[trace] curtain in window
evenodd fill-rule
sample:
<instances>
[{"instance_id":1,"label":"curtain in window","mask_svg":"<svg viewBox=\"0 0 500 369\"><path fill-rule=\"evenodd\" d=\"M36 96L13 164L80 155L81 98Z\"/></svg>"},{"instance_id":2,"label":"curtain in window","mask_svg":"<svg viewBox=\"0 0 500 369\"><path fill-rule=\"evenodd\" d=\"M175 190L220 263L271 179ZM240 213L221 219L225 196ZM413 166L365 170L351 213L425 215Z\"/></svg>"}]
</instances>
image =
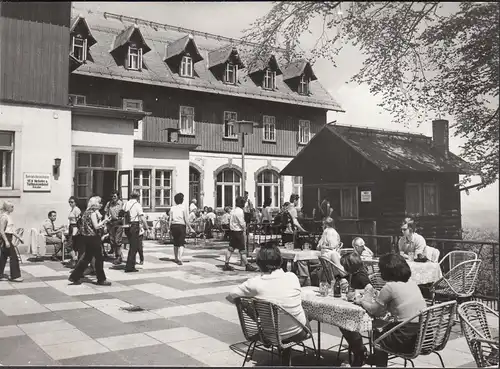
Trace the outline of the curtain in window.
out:
<instances>
[{"instance_id":1,"label":"curtain in window","mask_svg":"<svg viewBox=\"0 0 500 369\"><path fill-rule=\"evenodd\" d=\"M424 215L438 214L438 194L437 196L438 189L437 185L433 183L424 184L423 190L424 192Z\"/></svg>"},{"instance_id":2,"label":"curtain in window","mask_svg":"<svg viewBox=\"0 0 500 369\"><path fill-rule=\"evenodd\" d=\"M419 184L408 183L406 186L405 196L406 212L408 214L421 214L420 204L421 204L420 188Z\"/></svg>"},{"instance_id":3,"label":"curtain in window","mask_svg":"<svg viewBox=\"0 0 500 369\"><path fill-rule=\"evenodd\" d=\"M357 192L355 187L353 188L345 188L341 189L341 217L346 218L358 218L357 203Z\"/></svg>"}]
</instances>

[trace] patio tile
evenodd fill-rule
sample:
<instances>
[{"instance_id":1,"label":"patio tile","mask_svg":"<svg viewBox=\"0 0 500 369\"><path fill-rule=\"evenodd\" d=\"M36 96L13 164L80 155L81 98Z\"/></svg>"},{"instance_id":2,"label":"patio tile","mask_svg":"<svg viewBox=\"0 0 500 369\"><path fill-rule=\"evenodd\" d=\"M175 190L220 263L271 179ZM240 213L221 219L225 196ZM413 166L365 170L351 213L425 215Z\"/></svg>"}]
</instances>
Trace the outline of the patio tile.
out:
<instances>
[{"instance_id":1,"label":"patio tile","mask_svg":"<svg viewBox=\"0 0 500 369\"><path fill-rule=\"evenodd\" d=\"M160 318L152 320L146 320L134 322L130 322L123 324L128 327L129 331L130 332L145 333L165 329L171 329L180 327L180 324L170 319Z\"/></svg>"},{"instance_id":2,"label":"patio tile","mask_svg":"<svg viewBox=\"0 0 500 369\"><path fill-rule=\"evenodd\" d=\"M112 351L124 350L134 348L149 346L161 344L161 342L143 333L134 333L125 335L102 338L95 340Z\"/></svg>"},{"instance_id":3,"label":"patio tile","mask_svg":"<svg viewBox=\"0 0 500 369\"><path fill-rule=\"evenodd\" d=\"M64 330L74 329L75 327L63 320L51 320L47 321L18 325L25 333L29 335L33 335L50 331L52 332Z\"/></svg>"},{"instance_id":4,"label":"patio tile","mask_svg":"<svg viewBox=\"0 0 500 369\"><path fill-rule=\"evenodd\" d=\"M21 365L44 366L53 366L59 364L48 355L34 342L27 336L15 336L17 337L0 338L0 363L4 366L17 366Z\"/></svg>"},{"instance_id":5,"label":"patio tile","mask_svg":"<svg viewBox=\"0 0 500 369\"><path fill-rule=\"evenodd\" d=\"M236 307L231 304L227 304L223 302L213 301L215 302L211 302L189 305L189 308L195 309L200 312L204 312L224 320L235 323L239 323L239 319Z\"/></svg>"},{"instance_id":6,"label":"patio tile","mask_svg":"<svg viewBox=\"0 0 500 369\"><path fill-rule=\"evenodd\" d=\"M187 341L199 338L205 338L209 336L194 330L184 327L180 327L178 328L168 329L149 332L146 332L147 335L161 342L166 343L170 343L183 341Z\"/></svg>"},{"instance_id":7,"label":"patio tile","mask_svg":"<svg viewBox=\"0 0 500 369\"><path fill-rule=\"evenodd\" d=\"M20 315L9 317L13 320L11 320L12 324L18 325L34 323L45 321L57 320L61 318L57 315L57 313L50 311L46 311L48 312L30 314L24 315Z\"/></svg>"},{"instance_id":8,"label":"patio tile","mask_svg":"<svg viewBox=\"0 0 500 369\"><path fill-rule=\"evenodd\" d=\"M47 346L43 346L42 349L51 357L55 360L66 359L76 357L108 352L108 349L97 342L91 339L84 341L79 341L78 344L72 343L64 343L53 345Z\"/></svg>"},{"instance_id":9,"label":"patio tile","mask_svg":"<svg viewBox=\"0 0 500 369\"><path fill-rule=\"evenodd\" d=\"M132 366L174 366L179 367L190 366L199 366L202 364L194 358L184 354L167 345L154 345L156 346L151 346L119 351L117 353L120 357L124 359Z\"/></svg>"},{"instance_id":10,"label":"patio tile","mask_svg":"<svg viewBox=\"0 0 500 369\"><path fill-rule=\"evenodd\" d=\"M211 337L203 337L194 339L174 342L169 343L168 345L185 354L198 359L199 356L229 350L229 345L226 343L218 340Z\"/></svg>"},{"instance_id":11,"label":"patio tile","mask_svg":"<svg viewBox=\"0 0 500 369\"><path fill-rule=\"evenodd\" d=\"M39 281L39 282L27 282L13 284L13 287L19 290L28 289L36 289L48 287L50 286L48 285L44 282Z\"/></svg>"},{"instance_id":12,"label":"patio tile","mask_svg":"<svg viewBox=\"0 0 500 369\"><path fill-rule=\"evenodd\" d=\"M0 338L12 337L17 336L21 336L25 335L25 332L21 330L18 326L14 325L9 325L7 326L0 326Z\"/></svg>"},{"instance_id":13,"label":"patio tile","mask_svg":"<svg viewBox=\"0 0 500 369\"><path fill-rule=\"evenodd\" d=\"M70 302L65 302L57 303L45 304L44 306L48 309L52 311L60 311L67 310L84 309L89 308L91 307L82 302L78 301L74 301Z\"/></svg>"},{"instance_id":14,"label":"patio tile","mask_svg":"<svg viewBox=\"0 0 500 369\"><path fill-rule=\"evenodd\" d=\"M177 306L177 304L168 300L147 293L136 289L132 289L134 290L129 291L110 293L110 295L121 300L133 305L139 306L147 310L154 310L168 307L173 306Z\"/></svg>"},{"instance_id":15,"label":"patio tile","mask_svg":"<svg viewBox=\"0 0 500 369\"><path fill-rule=\"evenodd\" d=\"M121 357L115 352L107 352L91 355L81 356L68 359L63 359L59 360L61 365L76 366L85 366L89 367L102 366L128 366L128 361Z\"/></svg>"},{"instance_id":16,"label":"patio tile","mask_svg":"<svg viewBox=\"0 0 500 369\"><path fill-rule=\"evenodd\" d=\"M164 308L153 310L151 311L154 313L162 317L167 318L196 314L200 312L200 311L190 306L184 306L178 305L176 306L172 306Z\"/></svg>"},{"instance_id":17,"label":"patio tile","mask_svg":"<svg viewBox=\"0 0 500 369\"><path fill-rule=\"evenodd\" d=\"M46 283L57 290L69 296L75 296L84 295L97 294L101 293L101 292L87 284L75 285L70 284L69 280L55 280L51 281L47 281Z\"/></svg>"},{"instance_id":18,"label":"patio tile","mask_svg":"<svg viewBox=\"0 0 500 369\"><path fill-rule=\"evenodd\" d=\"M40 346L48 346L58 344L69 343L74 342L85 341L91 339L91 338L76 328L71 328L73 329L57 330L54 331L50 330L42 333L30 334L29 335L32 340Z\"/></svg>"},{"instance_id":19,"label":"patio tile","mask_svg":"<svg viewBox=\"0 0 500 369\"><path fill-rule=\"evenodd\" d=\"M5 315L9 316L24 315L29 314L40 313L48 311L46 308L34 300L24 295L13 295L9 296L0 296L0 309Z\"/></svg>"},{"instance_id":20,"label":"patio tile","mask_svg":"<svg viewBox=\"0 0 500 369\"><path fill-rule=\"evenodd\" d=\"M224 367L228 366L235 367L239 367L242 365L244 357L236 353L231 350L222 351L206 354L202 354L197 356L197 360L211 367ZM249 365L247 363L245 366Z\"/></svg>"},{"instance_id":21,"label":"patio tile","mask_svg":"<svg viewBox=\"0 0 500 369\"><path fill-rule=\"evenodd\" d=\"M27 265L25 266L21 266L22 273L23 272L24 272L28 273L34 277L43 277L56 276L60 275L60 273L49 267L44 265Z\"/></svg>"},{"instance_id":22,"label":"patio tile","mask_svg":"<svg viewBox=\"0 0 500 369\"><path fill-rule=\"evenodd\" d=\"M9 290L13 290L14 288L11 284L6 281L0 281L0 291Z\"/></svg>"},{"instance_id":23,"label":"patio tile","mask_svg":"<svg viewBox=\"0 0 500 369\"><path fill-rule=\"evenodd\" d=\"M167 287L157 283L145 283L147 284L137 285L133 286L134 288L159 297L166 299L173 299L187 296L186 293L175 288Z\"/></svg>"}]
</instances>

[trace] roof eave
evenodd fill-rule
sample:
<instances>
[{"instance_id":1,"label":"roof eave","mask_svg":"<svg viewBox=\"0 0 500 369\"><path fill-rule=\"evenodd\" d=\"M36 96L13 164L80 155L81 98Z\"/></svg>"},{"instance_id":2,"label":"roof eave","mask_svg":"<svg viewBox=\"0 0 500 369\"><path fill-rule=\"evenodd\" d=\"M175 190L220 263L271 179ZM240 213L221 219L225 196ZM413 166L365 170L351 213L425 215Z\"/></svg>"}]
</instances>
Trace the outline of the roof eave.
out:
<instances>
[{"instance_id":1,"label":"roof eave","mask_svg":"<svg viewBox=\"0 0 500 369\"><path fill-rule=\"evenodd\" d=\"M134 140L134 146L145 147L157 147L168 148L186 150L194 150L200 146L201 145L195 144L185 144L181 143L163 142L150 141L142 140Z\"/></svg>"},{"instance_id":2,"label":"roof eave","mask_svg":"<svg viewBox=\"0 0 500 369\"><path fill-rule=\"evenodd\" d=\"M72 114L76 115L85 116L110 117L119 119L138 120L142 119L146 116L151 115L151 112L138 111L128 110L124 110L119 108L99 106L87 105L72 105L71 108Z\"/></svg>"}]
</instances>

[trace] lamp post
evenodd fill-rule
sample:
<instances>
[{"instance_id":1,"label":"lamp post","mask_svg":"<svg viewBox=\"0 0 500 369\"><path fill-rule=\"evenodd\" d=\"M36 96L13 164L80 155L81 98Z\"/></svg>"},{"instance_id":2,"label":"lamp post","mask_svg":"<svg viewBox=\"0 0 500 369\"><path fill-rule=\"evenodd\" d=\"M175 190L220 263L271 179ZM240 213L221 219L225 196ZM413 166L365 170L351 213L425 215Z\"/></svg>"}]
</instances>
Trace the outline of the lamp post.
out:
<instances>
[{"instance_id":1,"label":"lamp post","mask_svg":"<svg viewBox=\"0 0 500 369\"><path fill-rule=\"evenodd\" d=\"M258 123L251 121L247 121L243 120L241 121L232 121L234 128L234 132L241 135L241 144L242 166L242 194L243 196L246 189L245 166L245 134L252 134L254 126L258 126Z\"/></svg>"}]
</instances>

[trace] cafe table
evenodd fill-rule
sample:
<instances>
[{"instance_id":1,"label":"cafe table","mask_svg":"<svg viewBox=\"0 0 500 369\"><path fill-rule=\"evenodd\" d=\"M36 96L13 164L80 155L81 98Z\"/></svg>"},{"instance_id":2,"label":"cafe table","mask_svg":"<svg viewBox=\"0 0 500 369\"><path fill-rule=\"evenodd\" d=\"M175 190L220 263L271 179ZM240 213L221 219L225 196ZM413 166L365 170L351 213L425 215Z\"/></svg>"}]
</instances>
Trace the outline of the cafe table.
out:
<instances>
[{"instance_id":1,"label":"cafe table","mask_svg":"<svg viewBox=\"0 0 500 369\"><path fill-rule=\"evenodd\" d=\"M302 306L309 320L316 320L318 323L318 359L321 351L321 323L326 323L347 330L360 333L367 332L371 335L372 327L372 319L364 308L342 298L334 297L330 294L327 296L321 296L319 292L319 287L307 286L309 287L302 287L301 294L302 302Z\"/></svg>"},{"instance_id":2,"label":"cafe table","mask_svg":"<svg viewBox=\"0 0 500 369\"><path fill-rule=\"evenodd\" d=\"M442 272L439 263L429 261L425 262L420 262L406 260L411 270L411 279L415 281L419 285L433 283L439 280L442 276ZM367 264L378 264L378 258L371 259L363 259L363 262Z\"/></svg>"}]
</instances>

